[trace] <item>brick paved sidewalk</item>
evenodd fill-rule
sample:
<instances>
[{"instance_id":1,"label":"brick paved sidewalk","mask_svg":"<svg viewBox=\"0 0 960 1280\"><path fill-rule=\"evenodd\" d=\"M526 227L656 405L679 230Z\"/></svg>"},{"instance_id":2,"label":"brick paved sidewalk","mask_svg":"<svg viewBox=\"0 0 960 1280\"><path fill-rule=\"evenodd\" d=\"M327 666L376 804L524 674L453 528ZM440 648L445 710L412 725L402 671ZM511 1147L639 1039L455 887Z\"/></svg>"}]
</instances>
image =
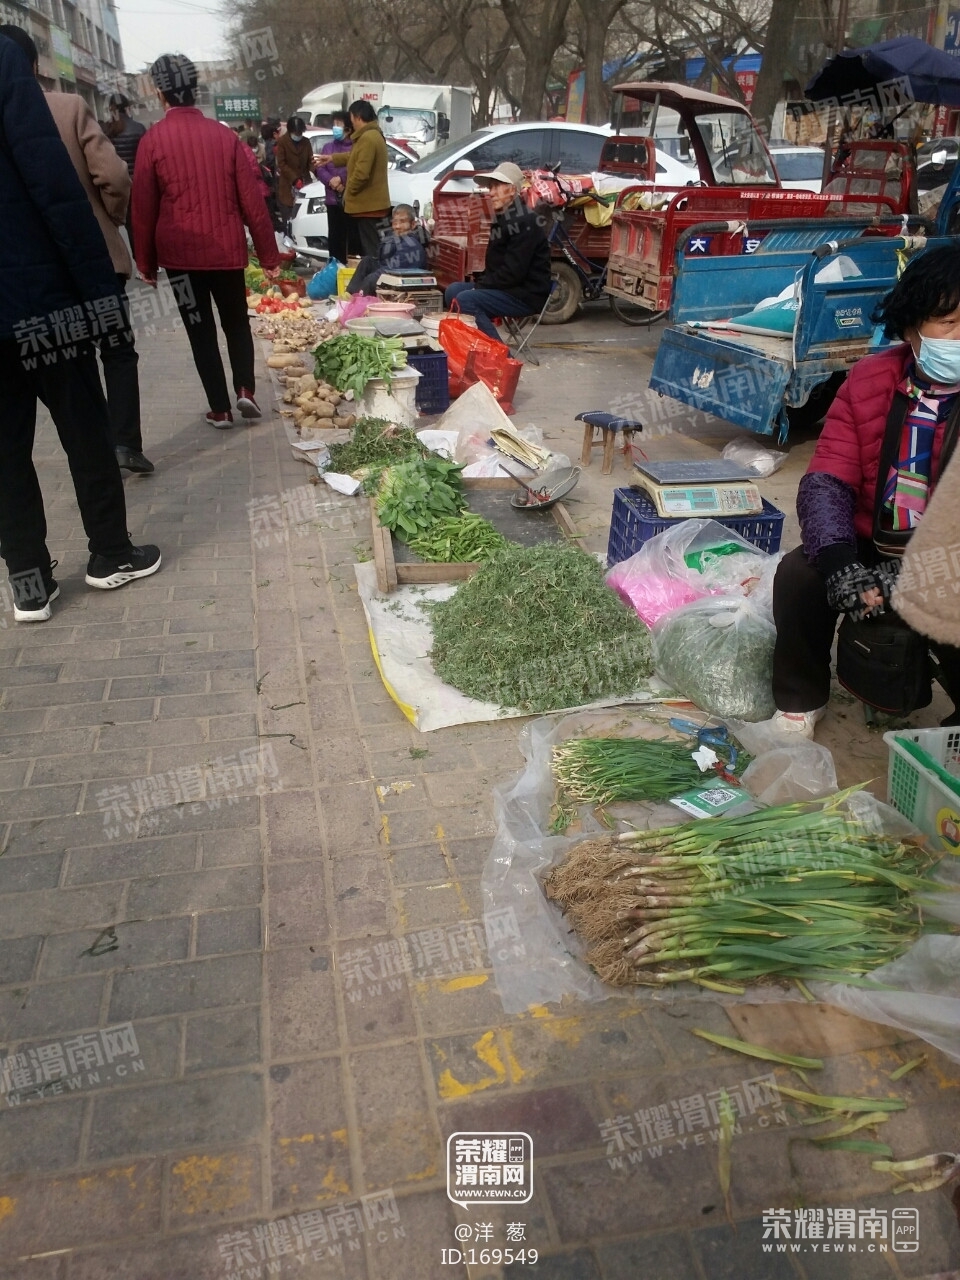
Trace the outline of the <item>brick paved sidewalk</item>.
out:
<instances>
[{"instance_id":1,"label":"brick paved sidewalk","mask_svg":"<svg viewBox=\"0 0 960 1280\"><path fill-rule=\"evenodd\" d=\"M746 1083L767 1072L690 1036L695 1025L827 1056L816 1086L827 1092L897 1093L911 1105L881 1130L900 1157L956 1146L958 1068L933 1050L811 1005L729 1016L713 1002L549 1008L506 1019L485 960L468 959L482 940L479 882L493 830L490 788L520 766L516 721L417 735L386 696L373 664L351 565L369 550L364 503L324 495L321 512L278 419L221 433L210 430L182 334L160 335L143 349L146 450L158 472L125 481L132 537L161 544L163 571L115 593L92 593L81 582L86 554L65 462L47 423L36 448L63 595L49 624L0 628L0 1044L7 1069L0 1101L0 1279L5 1280L222 1280L272 1275L380 1280L533 1275L539 1280L690 1280L929 1276L960 1266L956 1222L944 1194L893 1199L865 1156L813 1150L774 1093ZM800 1205L920 1209L919 1254L763 1253L760 1213ZM445 1196L444 1144L454 1130L527 1130L535 1150L534 1200L520 1210L463 1214ZM702 1097L723 1087L743 1101L744 1121L733 1145L732 1231L717 1180L716 1130ZM561 351L525 374L525 418L584 389L584 372ZM481 1266L480 1248L506 1247L508 1223L521 1223L537 1265ZM491 1224L492 1240L474 1233L477 1266L443 1260L442 1250L466 1249L464 1224ZM891 1086L886 1073L924 1050L928 1065ZM590 391L609 394L610 364L596 359Z\"/></svg>"}]
</instances>

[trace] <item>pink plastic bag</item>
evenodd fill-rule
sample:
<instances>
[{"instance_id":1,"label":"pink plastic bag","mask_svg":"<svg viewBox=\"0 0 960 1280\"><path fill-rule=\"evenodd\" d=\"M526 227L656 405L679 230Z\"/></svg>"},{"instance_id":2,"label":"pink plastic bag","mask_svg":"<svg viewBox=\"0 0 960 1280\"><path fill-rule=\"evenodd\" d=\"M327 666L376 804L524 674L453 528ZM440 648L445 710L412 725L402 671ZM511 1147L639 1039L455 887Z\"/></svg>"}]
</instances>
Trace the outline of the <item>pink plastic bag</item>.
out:
<instances>
[{"instance_id":1,"label":"pink plastic bag","mask_svg":"<svg viewBox=\"0 0 960 1280\"><path fill-rule=\"evenodd\" d=\"M344 299L337 299L338 316L340 324L345 324L348 320L359 318L365 315L370 304L378 301L378 297L361 294L356 294Z\"/></svg>"},{"instance_id":2,"label":"pink plastic bag","mask_svg":"<svg viewBox=\"0 0 960 1280\"><path fill-rule=\"evenodd\" d=\"M629 559L614 567L607 576L607 584L615 590L624 602L632 606L643 622L651 628L665 615L675 609L711 594L705 589L698 588L689 582L656 573L646 573L640 576L631 568Z\"/></svg>"}]
</instances>

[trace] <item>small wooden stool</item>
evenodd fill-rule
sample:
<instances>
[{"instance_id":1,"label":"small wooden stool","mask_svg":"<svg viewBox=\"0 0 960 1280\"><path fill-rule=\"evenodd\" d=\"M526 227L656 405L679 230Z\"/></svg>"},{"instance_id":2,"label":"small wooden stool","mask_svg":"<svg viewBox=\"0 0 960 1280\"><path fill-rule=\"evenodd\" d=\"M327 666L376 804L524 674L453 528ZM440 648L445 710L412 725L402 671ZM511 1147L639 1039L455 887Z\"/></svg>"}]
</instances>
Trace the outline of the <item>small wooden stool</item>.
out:
<instances>
[{"instance_id":1,"label":"small wooden stool","mask_svg":"<svg viewBox=\"0 0 960 1280\"><path fill-rule=\"evenodd\" d=\"M577 415L575 420L585 422L581 459L581 467L589 467L593 448L603 446L602 474L607 475L612 473L617 434L622 433L623 440L622 449L625 466L629 469L633 465L632 442L634 432L643 431L642 423L602 411L586 411Z\"/></svg>"}]
</instances>

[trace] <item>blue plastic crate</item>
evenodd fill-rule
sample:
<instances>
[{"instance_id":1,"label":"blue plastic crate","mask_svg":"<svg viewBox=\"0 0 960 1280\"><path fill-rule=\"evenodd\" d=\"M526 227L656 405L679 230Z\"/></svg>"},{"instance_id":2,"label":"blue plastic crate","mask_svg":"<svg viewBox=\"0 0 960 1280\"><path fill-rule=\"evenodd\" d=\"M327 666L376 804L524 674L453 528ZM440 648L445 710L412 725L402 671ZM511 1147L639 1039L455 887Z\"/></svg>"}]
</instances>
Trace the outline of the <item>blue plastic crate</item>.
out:
<instances>
[{"instance_id":1,"label":"blue plastic crate","mask_svg":"<svg viewBox=\"0 0 960 1280\"><path fill-rule=\"evenodd\" d=\"M423 413L433 415L445 412L449 406L449 388L447 358L446 352L411 353L408 356L408 365L421 373L416 392L416 406Z\"/></svg>"},{"instance_id":2,"label":"blue plastic crate","mask_svg":"<svg viewBox=\"0 0 960 1280\"><path fill-rule=\"evenodd\" d=\"M682 522L682 519L661 517L652 501L644 491L619 487L615 492L610 527L607 557L609 568L637 552L647 540ZM764 499L762 514L742 517L712 517L721 525L768 553L776 552L780 547L784 514Z\"/></svg>"}]
</instances>

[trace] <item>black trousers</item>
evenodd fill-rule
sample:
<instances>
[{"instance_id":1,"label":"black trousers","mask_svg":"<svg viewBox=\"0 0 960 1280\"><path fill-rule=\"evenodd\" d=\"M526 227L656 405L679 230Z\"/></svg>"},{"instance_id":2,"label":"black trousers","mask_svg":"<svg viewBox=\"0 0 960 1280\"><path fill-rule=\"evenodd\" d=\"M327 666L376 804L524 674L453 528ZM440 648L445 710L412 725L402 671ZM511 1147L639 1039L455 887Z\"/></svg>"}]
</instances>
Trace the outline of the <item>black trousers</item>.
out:
<instances>
[{"instance_id":1,"label":"black trousers","mask_svg":"<svg viewBox=\"0 0 960 1280\"><path fill-rule=\"evenodd\" d=\"M328 237L328 246L330 257L345 265L349 256L359 256L361 252L360 242L355 220L348 216L342 206L343 205L327 205Z\"/></svg>"},{"instance_id":2,"label":"black trousers","mask_svg":"<svg viewBox=\"0 0 960 1280\"><path fill-rule=\"evenodd\" d=\"M69 357L60 353L49 365L28 353L22 359L19 342L4 339L0 343L0 387L3 396L0 411L0 553L11 575L38 570L49 574L51 560L46 544L47 529L41 491L32 457L38 399L49 409L67 458L91 555L121 556L130 546L122 478L110 438L106 405L92 342L80 343ZM25 367L36 358L37 368Z\"/></svg>"},{"instance_id":3,"label":"black trousers","mask_svg":"<svg viewBox=\"0 0 960 1280\"><path fill-rule=\"evenodd\" d=\"M370 256L363 256L347 286L347 292L353 295L361 292L371 297L376 292L376 284L383 269L380 265L378 257Z\"/></svg>"},{"instance_id":4,"label":"black trousers","mask_svg":"<svg viewBox=\"0 0 960 1280\"><path fill-rule=\"evenodd\" d=\"M801 547L785 555L777 570L773 592L773 609L777 632L773 669L773 691L776 708L789 712L812 711L827 704L830 691L831 653L839 615L827 602L824 577L807 559ZM941 683L956 706L960 709L960 649L930 641L930 647L939 661ZM879 558L871 543L861 543L858 554L862 562L868 565L877 563Z\"/></svg>"},{"instance_id":5,"label":"black trousers","mask_svg":"<svg viewBox=\"0 0 960 1280\"><path fill-rule=\"evenodd\" d=\"M348 215L356 230L356 234L359 240L360 251L363 256L379 257L381 217L360 217Z\"/></svg>"},{"instance_id":6,"label":"black trousers","mask_svg":"<svg viewBox=\"0 0 960 1280\"><path fill-rule=\"evenodd\" d=\"M226 340L235 393L244 388L252 392L255 388L254 363L254 347L248 315L243 270L167 272L178 301L178 309L188 334L195 365L212 411L217 413L230 411L232 407L219 348L213 309L214 302Z\"/></svg>"},{"instance_id":7,"label":"black trousers","mask_svg":"<svg viewBox=\"0 0 960 1280\"><path fill-rule=\"evenodd\" d=\"M136 452L142 452L141 411L138 372L138 357L133 330L130 323L129 303L126 293L126 277L117 274L118 294L122 301L125 324L124 329L104 334L98 341L106 389L109 424L114 446L124 446Z\"/></svg>"}]
</instances>

